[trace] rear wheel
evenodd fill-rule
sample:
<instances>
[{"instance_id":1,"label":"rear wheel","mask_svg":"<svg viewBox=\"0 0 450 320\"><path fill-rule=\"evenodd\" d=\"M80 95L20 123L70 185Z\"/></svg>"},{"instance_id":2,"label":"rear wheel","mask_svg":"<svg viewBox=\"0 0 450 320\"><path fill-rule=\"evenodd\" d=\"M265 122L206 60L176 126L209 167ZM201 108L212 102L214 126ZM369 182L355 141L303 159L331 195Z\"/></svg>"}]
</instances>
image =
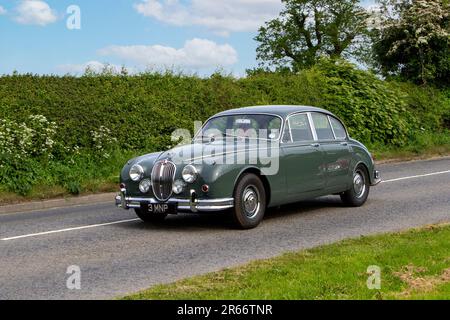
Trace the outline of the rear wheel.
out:
<instances>
[{"instance_id":1,"label":"rear wheel","mask_svg":"<svg viewBox=\"0 0 450 320\"><path fill-rule=\"evenodd\" d=\"M251 229L257 227L261 222L263 220L266 208L266 195L264 186L259 177L253 174L245 174L238 182L234 193L235 205L232 214L237 227L243 229Z\"/></svg>"},{"instance_id":2,"label":"rear wheel","mask_svg":"<svg viewBox=\"0 0 450 320\"><path fill-rule=\"evenodd\" d=\"M167 215L168 214L157 214L145 213L140 209L135 209L135 212L138 217L143 221L147 223L152 223L154 224L163 222L166 219Z\"/></svg>"},{"instance_id":3,"label":"rear wheel","mask_svg":"<svg viewBox=\"0 0 450 320\"><path fill-rule=\"evenodd\" d=\"M367 171L364 166L360 165L355 170L353 174L352 185L351 189L350 189L343 194L341 196L342 201L347 205L354 207L359 207L365 204L368 198L370 190L370 186L369 179Z\"/></svg>"}]
</instances>

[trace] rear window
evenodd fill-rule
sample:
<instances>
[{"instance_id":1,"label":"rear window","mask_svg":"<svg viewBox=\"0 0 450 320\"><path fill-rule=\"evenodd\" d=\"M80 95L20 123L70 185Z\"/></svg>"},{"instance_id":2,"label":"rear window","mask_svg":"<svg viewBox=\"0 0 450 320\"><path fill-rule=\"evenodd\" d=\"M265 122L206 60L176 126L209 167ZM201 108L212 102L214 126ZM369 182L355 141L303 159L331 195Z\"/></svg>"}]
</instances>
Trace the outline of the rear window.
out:
<instances>
[{"instance_id":1,"label":"rear window","mask_svg":"<svg viewBox=\"0 0 450 320\"><path fill-rule=\"evenodd\" d=\"M347 133L344 127L340 121L332 117L329 117L330 119L331 124L337 139L346 139L347 137Z\"/></svg>"},{"instance_id":2,"label":"rear window","mask_svg":"<svg viewBox=\"0 0 450 320\"><path fill-rule=\"evenodd\" d=\"M312 116L317 135L318 139L321 140L335 140L334 135L327 115L322 114L318 113L312 113Z\"/></svg>"}]
</instances>

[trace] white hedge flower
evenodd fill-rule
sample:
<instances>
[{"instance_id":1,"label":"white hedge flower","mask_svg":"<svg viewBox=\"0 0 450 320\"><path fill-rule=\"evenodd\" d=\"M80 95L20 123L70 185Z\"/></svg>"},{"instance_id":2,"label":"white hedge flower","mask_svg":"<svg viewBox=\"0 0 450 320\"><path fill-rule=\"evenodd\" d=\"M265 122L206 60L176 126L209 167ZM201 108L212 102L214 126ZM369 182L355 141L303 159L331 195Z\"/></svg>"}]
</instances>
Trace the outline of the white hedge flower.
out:
<instances>
[{"instance_id":1,"label":"white hedge flower","mask_svg":"<svg viewBox=\"0 0 450 320\"><path fill-rule=\"evenodd\" d=\"M105 158L107 159L111 156L109 152L110 150L114 148L115 144L117 143L117 139L116 138L112 136L111 131L110 129L104 126L100 126L99 130L95 130L91 131L92 141L93 139L94 145L94 149Z\"/></svg>"},{"instance_id":2,"label":"white hedge flower","mask_svg":"<svg viewBox=\"0 0 450 320\"><path fill-rule=\"evenodd\" d=\"M54 137L57 131L57 126L55 122L49 122L43 115L33 115L29 117L28 125L24 123L17 123L17 122L5 119L0 119L0 152L11 156L19 160L25 157L36 156L46 156L52 159L52 150L55 144Z\"/></svg>"}]
</instances>

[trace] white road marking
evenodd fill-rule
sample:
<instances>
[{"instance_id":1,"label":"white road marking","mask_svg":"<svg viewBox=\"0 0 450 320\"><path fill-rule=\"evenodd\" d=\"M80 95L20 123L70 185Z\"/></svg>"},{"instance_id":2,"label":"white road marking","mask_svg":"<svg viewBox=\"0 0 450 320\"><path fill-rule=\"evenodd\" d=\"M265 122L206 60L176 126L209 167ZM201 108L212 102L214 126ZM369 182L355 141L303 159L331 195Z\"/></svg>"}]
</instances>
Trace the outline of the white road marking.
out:
<instances>
[{"instance_id":1,"label":"white road marking","mask_svg":"<svg viewBox=\"0 0 450 320\"><path fill-rule=\"evenodd\" d=\"M419 175L407 177L400 178L388 180L383 180L382 183L388 183L400 181L414 179L425 177L440 175L446 174L450 174L450 170L446 171L438 172L427 174Z\"/></svg>"},{"instance_id":2,"label":"white road marking","mask_svg":"<svg viewBox=\"0 0 450 320\"><path fill-rule=\"evenodd\" d=\"M123 220L114 222L99 224L85 226L70 228L58 230L44 232L25 235L7 238L0 239L0 241L8 241L26 238L34 237L53 234L72 231L82 230L92 228L107 226L126 223L130 222L134 222L139 220L141 219L130 219L128 220Z\"/></svg>"},{"instance_id":3,"label":"white road marking","mask_svg":"<svg viewBox=\"0 0 450 320\"><path fill-rule=\"evenodd\" d=\"M44 232L25 235L19 236L0 239L0 241L8 241L20 239L40 236L53 234L74 231L88 229L93 228L113 225L126 223L131 222L140 221L140 219L130 219L128 220L123 220L114 222L99 224L84 226L64 229ZM450 170L446 171L438 172L433 173L413 176L399 178L395 179L387 180L382 181L382 183L389 183L406 180L421 178L426 177L446 174L450 174Z\"/></svg>"}]
</instances>

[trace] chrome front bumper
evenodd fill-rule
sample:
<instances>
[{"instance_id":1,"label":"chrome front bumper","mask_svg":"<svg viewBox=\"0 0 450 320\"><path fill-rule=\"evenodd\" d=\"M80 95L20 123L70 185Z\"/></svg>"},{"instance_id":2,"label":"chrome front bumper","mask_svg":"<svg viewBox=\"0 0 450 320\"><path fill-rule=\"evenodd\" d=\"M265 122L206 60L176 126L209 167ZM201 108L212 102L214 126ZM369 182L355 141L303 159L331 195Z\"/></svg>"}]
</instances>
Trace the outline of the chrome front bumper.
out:
<instances>
[{"instance_id":1,"label":"chrome front bumper","mask_svg":"<svg viewBox=\"0 0 450 320\"><path fill-rule=\"evenodd\" d=\"M172 204L176 204L179 211L202 212L213 212L226 210L234 207L234 198L221 199L205 200L198 199L196 193L192 189L190 199L181 199L173 198L169 199L166 203ZM156 204L160 204L161 202L153 198L128 197L126 194L126 190L122 190L115 198L115 203L117 207L127 210L135 208L140 208L142 204L149 203Z\"/></svg>"}]
</instances>

